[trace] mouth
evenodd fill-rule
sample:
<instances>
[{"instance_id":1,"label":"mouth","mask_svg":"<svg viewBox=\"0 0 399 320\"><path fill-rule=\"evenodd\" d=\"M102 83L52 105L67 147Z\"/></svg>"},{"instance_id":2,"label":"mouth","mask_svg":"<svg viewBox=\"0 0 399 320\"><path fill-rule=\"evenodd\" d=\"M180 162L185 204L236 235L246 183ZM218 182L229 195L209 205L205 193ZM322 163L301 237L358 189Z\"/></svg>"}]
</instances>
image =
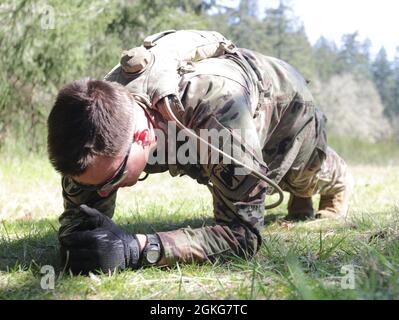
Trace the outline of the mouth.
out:
<instances>
[{"instance_id":1,"label":"mouth","mask_svg":"<svg viewBox=\"0 0 399 320\"><path fill-rule=\"evenodd\" d=\"M108 191L97 191L97 192L99 196L104 198L105 197L106 197L115 190L118 188L113 188L115 189L112 189Z\"/></svg>"},{"instance_id":2,"label":"mouth","mask_svg":"<svg viewBox=\"0 0 399 320\"><path fill-rule=\"evenodd\" d=\"M116 190L120 188L129 187L133 186L137 184L138 180L134 180L136 181L130 183L126 183L119 185L108 191L97 191L98 194L102 197L106 197L111 193Z\"/></svg>"}]
</instances>

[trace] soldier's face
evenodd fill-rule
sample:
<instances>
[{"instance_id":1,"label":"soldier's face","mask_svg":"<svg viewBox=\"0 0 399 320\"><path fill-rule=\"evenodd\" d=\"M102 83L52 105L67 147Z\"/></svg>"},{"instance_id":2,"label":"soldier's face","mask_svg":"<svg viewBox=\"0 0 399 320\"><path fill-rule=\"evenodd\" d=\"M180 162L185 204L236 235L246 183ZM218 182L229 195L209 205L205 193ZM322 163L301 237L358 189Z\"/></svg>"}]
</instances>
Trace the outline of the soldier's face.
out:
<instances>
[{"instance_id":1,"label":"soldier's face","mask_svg":"<svg viewBox=\"0 0 399 320\"><path fill-rule=\"evenodd\" d=\"M113 157L99 156L95 158L92 165L82 174L73 178L76 182L86 185L101 185L114 177L120 167L126 156L124 153L122 155ZM99 190L97 191L100 196L105 197L115 190L122 187L132 186L136 184L147 163L149 151L148 152L148 147L144 147L140 144L136 142L133 142L129 153L127 156L127 161L125 169L126 173L120 181L115 185L113 187L106 190Z\"/></svg>"}]
</instances>

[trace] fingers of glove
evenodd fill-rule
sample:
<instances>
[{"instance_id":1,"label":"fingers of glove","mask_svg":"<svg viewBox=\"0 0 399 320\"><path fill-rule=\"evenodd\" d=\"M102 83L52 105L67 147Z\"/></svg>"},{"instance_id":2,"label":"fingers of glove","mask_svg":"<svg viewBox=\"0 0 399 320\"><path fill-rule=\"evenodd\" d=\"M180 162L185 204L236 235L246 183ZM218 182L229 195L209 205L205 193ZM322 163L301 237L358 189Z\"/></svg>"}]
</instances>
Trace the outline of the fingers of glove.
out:
<instances>
[{"instance_id":1,"label":"fingers of glove","mask_svg":"<svg viewBox=\"0 0 399 320\"><path fill-rule=\"evenodd\" d=\"M80 213L84 214L86 218L87 218L93 221L93 222L96 221L97 222L102 220L103 215L101 212L94 208L92 208L84 204L82 205L80 205L79 208Z\"/></svg>"},{"instance_id":2,"label":"fingers of glove","mask_svg":"<svg viewBox=\"0 0 399 320\"><path fill-rule=\"evenodd\" d=\"M131 236L128 234L120 227L116 224L108 217L102 214L98 211L95 209L90 208L86 206L91 212L90 214L91 216L89 217L95 217L98 219L97 222L97 227L108 230L114 234L116 236L122 239L126 237L130 238Z\"/></svg>"},{"instance_id":3,"label":"fingers of glove","mask_svg":"<svg viewBox=\"0 0 399 320\"><path fill-rule=\"evenodd\" d=\"M98 228L94 230L89 230L77 232L72 232L72 233L60 236L59 239L61 245L67 248L87 248L93 250L102 250L106 251L118 249L124 251L124 247L129 244L132 240L133 236L127 234L125 235L117 235L111 231L105 228Z\"/></svg>"},{"instance_id":4,"label":"fingers of glove","mask_svg":"<svg viewBox=\"0 0 399 320\"><path fill-rule=\"evenodd\" d=\"M107 220L113 221L107 217L99 211L97 209L89 207L88 206L83 204L79 206L79 210L82 215L83 213L83 217L84 225L89 229L99 227L101 227L108 224L110 222Z\"/></svg>"},{"instance_id":5,"label":"fingers of glove","mask_svg":"<svg viewBox=\"0 0 399 320\"><path fill-rule=\"evenodd\" d=\"M98 241L104 240L107 241L110 235L105 230L97 229L95 230L91 230L79 231L73 232L59 236L59 240L61 245L69 247L91 247L96 246Z\"/></svg>"},{"instance_id":6,"label":"fingers of glove","mask_svg":"<svg viewBox=\"0 0 399 320\"><path fill-rule=\"evenodd\" d=\"M102 214L97 210L98 209L92 208L90 207L84 204L83 204L79 206L79 209L80 211L85 213L91 216L97 216Z\"/></svg>"},{"instance_id":7,"label":"fingers of glove","mask_svg":"<svg viewBox=\"0 0 399 320\"><path fill-rule=\"evenodd\" d=\"M121 230L122 233L116 234L108 229L106 228L96 228L98 229L75 232L69 234L60 236L61 251L69 251L73 261L80 265L79 259L82 260L81 265L85 266L87 264L83 261L90 261L93 259L97 259L98 263L104 271L104 266L116 267L126 267L131 264L135 268L138 264L140 256L140 252L138 243L134 235L126 234ZM83 254L82 258L78 257Z\"/></svg>"},{"instance_id":8,"label":"fingers of glove","mask_svg":"<svg viewBox=\"0 0 399 320\"><path fill-rule=\"evenodd\" d=\"M87 226L104 228L109 230L122 239L127 233L124 231L117 225L111 219L100 212L96 209L89 207L88 206L83 204L79 208L82 213L86 214L87 218L87 222L84 224Z\"/></svg>"},{"instance_id":9,"label":"fingers of glove","mask_svg":"<svg viewBox=\"0 0 399 320\"><path fill-rule=\"evenodd\" d=\"M115 270L115 268L125 269L127 267L125 261L124 252L116 248L113 250L94 250L85 248L73 249L66 249L64 248L61 252L61 258L63 266L70 269L74 274L87 274L88 272L92 272L99 271L106 272Z\"/></svg>"}]
</instances>

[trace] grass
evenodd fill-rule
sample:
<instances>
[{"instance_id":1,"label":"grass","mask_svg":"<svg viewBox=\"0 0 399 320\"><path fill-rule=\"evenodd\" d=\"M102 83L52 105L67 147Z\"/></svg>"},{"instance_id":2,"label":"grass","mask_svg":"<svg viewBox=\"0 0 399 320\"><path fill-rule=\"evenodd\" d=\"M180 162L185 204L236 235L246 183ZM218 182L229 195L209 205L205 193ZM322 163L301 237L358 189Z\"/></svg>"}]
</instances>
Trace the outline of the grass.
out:
<instances>
[{"instance_id":1,"label":"grass","mask_svg":"<svg viewBox=\"0 0 399 320\"><path fill-rule=\"evenodd\" d=\"M236 259L226 264L180 265L167 269L152 268L108 274L74 277L67 273L63 273L58 261L58 247L56 233L58 226L57 219L62 210L60 179L43 157L12 158L2 155L0 164L0 299L399 299L399 203L397 192L399 188L399 166L395 164L351 165L356 181L356 192L351 202L350 217L345 221L333 221L329 220L290 224L280 220L285 214L285 204L267 213L267 224L263 232L264 242L258 255L250 261ZM212 223L212 204L206 188L187 178L171 178L166 174L152 176L134 188L121 190L118 199L115 221L130 232L149 232L173 229L186 226L197 227ZM40 270L43 265L54 265L56 272L55 290L43 290L40 285L42 278ZM345 265L355 272L354 289L346 289L342 287Z\"/></svg>"},{"instance_id":2,"label":"grass","mask_svg":"<svg viewBox=\"0 0 399 320\"><path fill-rule=\"evenodd\" d=\"M372 143L354 138L349 139L344 137L330 136L328 140L329 145L333 147L344 159L349 160L348 162L352 164L361 164L385 166L388 165L399 165L399 148L397 143L393 139L387 141L376 143Z\"/></svg>"}]
</instances>

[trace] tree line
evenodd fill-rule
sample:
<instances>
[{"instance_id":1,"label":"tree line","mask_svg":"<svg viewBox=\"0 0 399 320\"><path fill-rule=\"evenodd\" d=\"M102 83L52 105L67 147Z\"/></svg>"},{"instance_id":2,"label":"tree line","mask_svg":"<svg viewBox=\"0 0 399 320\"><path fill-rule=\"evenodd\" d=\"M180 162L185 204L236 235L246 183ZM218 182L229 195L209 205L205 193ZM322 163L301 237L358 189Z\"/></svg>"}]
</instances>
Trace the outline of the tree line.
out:
<instances>
[{"instance_id":1,"label":"tree line","mask_svg":"<svg viewBox=\"0 0 399 320\"><path fill-rule=\"evenodd\" d=\"M251 49L285 60L297 68L310 82L317 102L329 119L329 130L333 135L352 136L363 140L376 142L399 134L396 121L399 115L399 50L396 58L390 62L383 47L374 59L370 52L371 42L361 41L357 33L343 35L340 45L322 37L313 46L309 41L303 24L292 9L289 0L281 0L279 6L260 12L257 0L242 0L234 7L225 5L226 1L208 0L118 0L69 1L57 0L42 1L34 0L4 0L0 7L0 148L17 141L33 150L42 150L45 145L45 127L47 116L59 88L69 81L83 77L102 78L118 61L122 50L140 45L145 36L167 29L209 29L218 31L235 42L239 46Z\"/></svg>"}]
</instances>

